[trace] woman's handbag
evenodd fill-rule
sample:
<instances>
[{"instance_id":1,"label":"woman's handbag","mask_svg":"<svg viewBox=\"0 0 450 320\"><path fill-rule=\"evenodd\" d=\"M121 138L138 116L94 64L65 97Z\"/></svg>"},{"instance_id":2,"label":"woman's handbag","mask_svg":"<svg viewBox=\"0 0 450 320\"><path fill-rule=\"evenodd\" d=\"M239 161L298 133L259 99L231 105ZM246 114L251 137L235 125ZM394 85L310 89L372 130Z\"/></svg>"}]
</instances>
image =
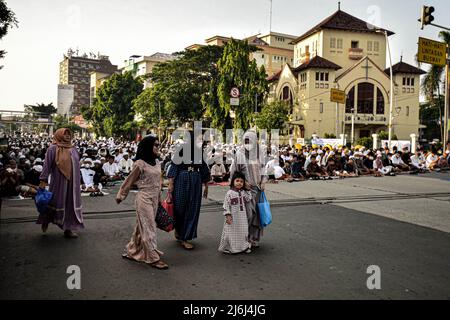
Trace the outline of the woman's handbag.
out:
<instances>
[{"instance_id":1,"label":"woman's handbag","mask_svg":"<svg viewBox=\"0 0 450 320\"><path fill-rule=\"evenodd\" d=\"M272 222L272 218L270 206L269 202L267 200L264 192L261 192L260 198L258 203L257 204L258 209L260 218L260 222L263 228L267 226Z\"/></svg>"},{"instance_id":2,"label":"woman's handbag","mask_svg":"<svg viewBox=\"0 0 450 320\"><path fill-rule=\"evenodd\" d=\"M158 206L158 210L157 211L155 220L158 228L164 231L169 232L173 230L174 228L174 223L173 204L169 198L170 197L168 197L163 203Z\"/></svg>"},{"instance_id":3,"label":"woman's handbag","mask_svg":"<svg viewBox=\"0 0 450 320\"><path fill-rule=\"evenodd\" d=\"M48 209L48 205L49 205L53 197L53 193L47 190L42 188L38 188L37 193L35 197L35 202L37 209L40 214L44 214L46 213Z\"/></svg>"}]
</instances>

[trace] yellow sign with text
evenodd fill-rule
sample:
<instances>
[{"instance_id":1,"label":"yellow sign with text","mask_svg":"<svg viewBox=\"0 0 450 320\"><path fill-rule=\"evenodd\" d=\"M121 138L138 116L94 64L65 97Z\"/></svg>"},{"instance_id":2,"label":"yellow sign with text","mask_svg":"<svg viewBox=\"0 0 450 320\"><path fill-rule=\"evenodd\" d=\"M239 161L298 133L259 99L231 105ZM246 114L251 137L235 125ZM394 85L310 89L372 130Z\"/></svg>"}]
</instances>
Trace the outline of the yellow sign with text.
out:
<instances>
[{"instance_id":1,"label":"yellow sign with text","mask_svg":"<svg viewBox=\"0 0 450 320\"><path fill-rule=\"evenodd\" d=\"M345 104L346 100L346 98L345 91L343 91L336 89L331 89L331 92L330 101L333 102L344 104Z\"/></svg>"},{"instance_id":2,"label":"yellow sign with text","mask_svg":"<svg viewBox=\"0 0 450 320\"><path fill-rule=\"evenodd\" d=\"M446 43L444 43L424 38L419 38L418 61L421 62L430 64L438 66L446 66Z\"/></svg>"}]
</instances>

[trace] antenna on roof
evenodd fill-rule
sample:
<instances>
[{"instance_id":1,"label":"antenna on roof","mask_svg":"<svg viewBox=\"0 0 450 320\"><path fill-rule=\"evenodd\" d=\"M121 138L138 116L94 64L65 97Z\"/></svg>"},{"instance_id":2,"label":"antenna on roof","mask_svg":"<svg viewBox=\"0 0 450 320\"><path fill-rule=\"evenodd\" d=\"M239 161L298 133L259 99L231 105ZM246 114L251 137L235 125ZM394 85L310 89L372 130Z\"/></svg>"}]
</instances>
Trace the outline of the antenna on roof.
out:
<instances>
[{"instance_id":1,"label":"antenna on roof","mask_svg":"<svg viewBox=\"0 0 450 320\"><path fill-rule=\"evenodd\" d=\"M400 62L402 62L403 56L403 50L401 53Z\"/></svg>"},{"instance_id":2,"label":"antenna on roof","mask_svg":"<svg viewBox=\"0 0 450 320\"><path fill-rule=\"evenodd\" d=\"M338 2L338 11L340 11L341 2Z\"/></svg>"}]
</instances>

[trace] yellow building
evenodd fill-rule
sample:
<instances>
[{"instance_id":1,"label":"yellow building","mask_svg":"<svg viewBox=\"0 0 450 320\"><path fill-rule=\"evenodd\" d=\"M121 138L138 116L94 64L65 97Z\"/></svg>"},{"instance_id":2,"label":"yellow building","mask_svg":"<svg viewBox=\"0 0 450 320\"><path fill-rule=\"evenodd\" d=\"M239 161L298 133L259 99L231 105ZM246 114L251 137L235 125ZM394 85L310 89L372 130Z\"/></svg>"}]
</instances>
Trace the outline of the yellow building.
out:
<instances>
[{"instance_id":1,"label":"yellow building","mask_svg":"<svg viewBox=\"0 0 450 320\"><path fill-rule=\"evenodd\" d=\"M242 39L248 41L248 43L254 45L262 51L255 52L250 56L250 60L256 59L255 60L258 66L264 65L267 75L270 76L274 74L286 64L293 64L294 60L294 47L290 42L296 39L296 36L273 32L271 32L265 35L256 35ZM229 37L220 36L216 35L205 40L205 45L212 45L222 46L232 39ZM194 44L184 49L188 50L195 50L204 45L200 44Z\"/></svg>"},{"instance_id":2,"label":"yellow building","mask_svg":"<svg viewBox=\"0 0 450 320\"><path fill-rule=\"evenodd\" d=\"M388 132L389 112L390 82L389 69L386 69L387 46L385 32L390 36L393 32L378 28L343 11L339 10L332 15L290 43L294 46L294 59L293 67L287 65L269 78L271 85L269 100L287 100L291 105L290 120L284 133L288 139L309 138L314 134L323 137L327 134L339 135L345 133L349 143L351 135L351 119L354 114L354 139L368 137L383 130ZM420 76L424 71L401 61L393 66L394 95L393 114L393 132L400 140L409 140L412 133L418 134L420 124L419 115ZM333 88L344 90L346 95L346 104L337 104L330 101L330 91Z\"/></svg>"}]
</instances>

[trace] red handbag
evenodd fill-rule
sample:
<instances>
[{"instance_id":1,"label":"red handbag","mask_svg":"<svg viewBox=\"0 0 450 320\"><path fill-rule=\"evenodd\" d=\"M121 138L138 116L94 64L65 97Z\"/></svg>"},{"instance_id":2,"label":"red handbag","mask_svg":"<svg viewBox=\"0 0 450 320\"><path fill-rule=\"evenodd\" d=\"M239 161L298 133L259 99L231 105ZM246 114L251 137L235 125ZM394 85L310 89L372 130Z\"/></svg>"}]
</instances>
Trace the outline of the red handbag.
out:
<instances>
[{"instance_id":1,"label":"red handbag","mask_svg":"<svg viewBox=\"0 0 450 320\"><path fill-rule=\"evenodd\" d=\"M165 200L162 203L163 208L167 211L168 215L172 217L174 220L174 205L172 201L172 197L170 193L168 193Z\"/></svg>"}]
</instances>

